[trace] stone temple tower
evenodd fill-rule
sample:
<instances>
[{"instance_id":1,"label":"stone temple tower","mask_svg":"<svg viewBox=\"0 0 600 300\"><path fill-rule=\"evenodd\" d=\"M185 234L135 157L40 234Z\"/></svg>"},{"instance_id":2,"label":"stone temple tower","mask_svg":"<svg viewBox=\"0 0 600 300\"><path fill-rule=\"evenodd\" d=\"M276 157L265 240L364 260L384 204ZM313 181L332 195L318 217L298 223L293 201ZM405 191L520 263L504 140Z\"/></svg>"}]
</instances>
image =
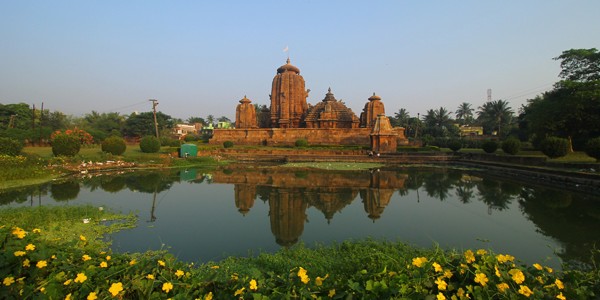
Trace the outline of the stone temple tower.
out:
<instances>
[{"instance_id":1,"label":"stone temple tower","mask_svg":"<svg viewBox=\"0 0 600 300\"><path fill-rule=\"evenodd\" d=\"M368 98L369 102L366 103L360 117L360 127L367 128L373 128L378 117L381 114L385 115L385 110L384 105L380 97L373 93L373 96Z\"/></svg>"},{"instance_id":2,"label":"stone temple tower","mask_svg":"<svg viewBox=\"0 0 600 300\"><path fill-rule=\"evenodd\" d=\"M296 128L305 127L302 123L303 119L306 114L308 107L307 102L308 92L305 88L305 82L297 67L290 64L289 57L286 64L278 68L272 84L270 115L271 119L271 127L276 128Z\"/></svg>"}]
</instances>

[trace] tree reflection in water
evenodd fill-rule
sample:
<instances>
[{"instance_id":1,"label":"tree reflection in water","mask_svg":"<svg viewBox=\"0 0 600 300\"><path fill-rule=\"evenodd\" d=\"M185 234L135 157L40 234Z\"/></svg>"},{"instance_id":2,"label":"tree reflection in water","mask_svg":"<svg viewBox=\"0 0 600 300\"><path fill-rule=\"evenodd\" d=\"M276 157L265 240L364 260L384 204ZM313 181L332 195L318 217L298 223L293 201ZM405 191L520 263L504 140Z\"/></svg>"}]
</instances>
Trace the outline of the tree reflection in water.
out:
<instances>
[{"instance_id":1,"label":"tree reflection in water","mask_svg":"<svg viewBox=\"0 0 600 300\"><path fill-rule=\"evenodd\" d=\"M242 216L250 214L258 199L268 206L268 215L271 231L277 244L287 247L296 244L304 233L305 225L309 221L307 210L313 208L319 211L328 224L335 222L335 217L360 197L364 211L364 217L376 221L384 217L386 209L392 201L408 200L418 202L424 195L445 202L455 198L459 205L485 204L488 214L507 210L517 204L527 219L531 220L539 232L558 241L563 245L562 252L557 254L565 261L587 261L592 250L600 240L600 206L598 197L577 194L545 187L526 185L517 182L493 178L474 170L458 170L447 168L411 168L358 171L291 170L283 168L230 168L210 172L199 170L169 170L115 174L86 177L82 179L9 190L0 192L0 205L40 205L42 197L50 197L56 201L76 200L82 187L90 191L101 189L118 197L119 192L126 189L151 195L148 199L148 207L152 206L150 221L156 220L155 210L160 213L157 203L156 195L169 189L179 182L187 182L193 184L233 184L234 205Z\"/></svg>"}]
</instances>

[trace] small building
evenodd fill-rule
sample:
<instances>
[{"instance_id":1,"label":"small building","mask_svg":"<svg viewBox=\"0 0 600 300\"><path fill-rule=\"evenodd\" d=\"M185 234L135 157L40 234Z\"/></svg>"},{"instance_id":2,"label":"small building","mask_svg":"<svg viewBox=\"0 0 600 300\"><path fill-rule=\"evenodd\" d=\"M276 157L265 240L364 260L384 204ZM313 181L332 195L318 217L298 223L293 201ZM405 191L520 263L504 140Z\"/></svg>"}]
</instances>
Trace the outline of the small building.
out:
<instances>
[{"instance_id":1,"label":"small building","mask_svg":"<svg viewBox=\"0 0 600 300\"><path fill-rule=\"evenodd\" d=\"M483 134L483 127L479 126L473 126L463 125L459 127L460 135L461 137L468 136L482 136Z\"/></svg>"},{"instance_id":2,"label":"small building","mask_svg":"<svg viewBox=\"0 0 600 300\"><path fill-rule=\"evenodd\" d=\"M192 157L197 157L198 150L197 145L193 144L184 144L180 146L179 156L183 158Z\"/></svg>"},{"instance_id":3,"label":"small building","mask_svg":"<svg viewBox=\"0 0 600 300\"><path fill-rule=\"evenodd\" d=\"M202 124L198 123L196 123L192 125L186 124L176 124L173 130L174 134L175 135L179 138L185 137L186 135L191 134L199 134L202 128Z\"/></svg>"}]
</instances>

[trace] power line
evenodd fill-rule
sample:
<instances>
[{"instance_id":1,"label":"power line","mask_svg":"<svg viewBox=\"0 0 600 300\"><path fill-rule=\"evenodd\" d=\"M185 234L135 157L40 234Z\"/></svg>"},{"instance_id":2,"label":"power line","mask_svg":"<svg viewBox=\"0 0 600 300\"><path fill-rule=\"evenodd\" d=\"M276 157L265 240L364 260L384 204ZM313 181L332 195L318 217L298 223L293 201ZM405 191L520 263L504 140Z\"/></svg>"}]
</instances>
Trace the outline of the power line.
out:
<instances>
[{"instance_id":1,"label":"power line","mask_svg":"<svg viewBox=\"0 0 600 300\"><path fill-rule=\"evenodd\" d=\"M112 109L105 110L104 112L114 112L119 111L123 109L132 107L137 106L141 106L143 103L144 105L148 102L147 101L144 101L140 102L124 106Z\"/></svg>"}]
</instances>

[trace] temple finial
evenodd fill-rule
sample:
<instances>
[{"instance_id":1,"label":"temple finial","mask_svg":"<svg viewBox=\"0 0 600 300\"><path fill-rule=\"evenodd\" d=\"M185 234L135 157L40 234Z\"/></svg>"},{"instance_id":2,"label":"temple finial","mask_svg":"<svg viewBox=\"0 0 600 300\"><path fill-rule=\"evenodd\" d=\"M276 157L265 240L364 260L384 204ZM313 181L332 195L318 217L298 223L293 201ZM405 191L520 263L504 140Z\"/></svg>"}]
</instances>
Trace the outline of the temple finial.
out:
<instances>
[{"instance_id":1,"label":"temple finial","mask_svg":"<svg viewBox=\"0 0 600 300\"><path fill-rule=\"evenodd\" d=\"M287 62L286 60L287 64L290 64L290 59L288 55Z\"/></svg>"},{"instance_id":2,"label":"temple finial","mask_svg":"<svg viewBox=\"0 0 600 300\"><path fill-rule=\"evenodd\" d=\"M328 90L329 93L331 93L331 87L329 87Z\"/></svg>"}]
</instances>

